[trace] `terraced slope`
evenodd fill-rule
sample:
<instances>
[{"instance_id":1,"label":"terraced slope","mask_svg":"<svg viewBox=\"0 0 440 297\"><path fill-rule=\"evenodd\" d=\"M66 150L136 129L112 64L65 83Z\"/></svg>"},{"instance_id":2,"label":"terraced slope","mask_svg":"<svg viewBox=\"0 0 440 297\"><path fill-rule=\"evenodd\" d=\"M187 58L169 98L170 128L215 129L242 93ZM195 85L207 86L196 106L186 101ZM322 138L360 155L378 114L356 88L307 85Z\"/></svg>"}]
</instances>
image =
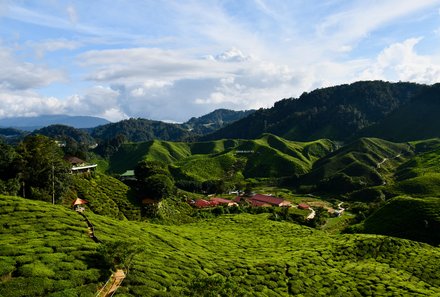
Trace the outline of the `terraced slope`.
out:
<instances>
[{"instance_id":1,"label":"terraced slope","mask_svg":"<svg viewBox=\"0 0 440 297\"><path fill-rule=\"evenodd\" d=\"M368 186L374 186L386 184L392 180L397 167L406 161L413 154L413 150L411 146L407 144L394 143L375 138L361 138L327 155L318 161L314 163L312 171L302 178L302 182L310 184L321 184L324 190L338 189L342 192L348 192Z\"/></svg>"},{"instance_id":2,"label":"terraced slope","mask_svg":"<svg viewBox=\"0 0 440 297\"><path fill-rule=\"evenodd\" d=\"M87 224L81 216L60 206L17 198L0 196L0 296L93 296L110 275L109 266L104 265L104 255L98 253L102 245L111 242L128 242L141 250L134 258L128 275L114 296L208 296L212 294L223 296L289 296L301 294L305 296L435 296L440 294L440 249L412 241L373 235L329 235L320 231L288 223L269 221L265 215L230 215L180 226L165 226L137 222L121 221L88 213L89 218L95 226L95 234L104 243L98 244L87 238L86 231Z\"/></svg>"},{"instance_id":3,"label":"terraced slope","mask_svg":"<svg viewBox=\"0 0 440 297\"><path fill-rule=\"evenodd\" d=\"M310 142L295 142L286 140L270 134L265 134L261 138L253 140L221 140L205 142L186 143L178 142L154 141L146 143L126 144L110 160L110 170L117 173L121 173L129 169L133 169L140 160L158 160L172 165L175 174L181 178L202 181L209 179L220 179L231 173L243 177L273 177L288 176L296 174L303 174L309 171L315 161L324 156L334 149L335 145L330 140L321 140Z\"/></svg>"},{"instance_id":4,"label":"terraced slope","mask_svg":"<svg viewBox=\"0 0 440 297\"><path fill-rule=\"evenodd\" d=\"M427 198L397 197L390 201L372 215L361 225L362 231L366 232L400 237L429 243L435 245L440 245L440 198Z\"/></svg>"}]
</instances>

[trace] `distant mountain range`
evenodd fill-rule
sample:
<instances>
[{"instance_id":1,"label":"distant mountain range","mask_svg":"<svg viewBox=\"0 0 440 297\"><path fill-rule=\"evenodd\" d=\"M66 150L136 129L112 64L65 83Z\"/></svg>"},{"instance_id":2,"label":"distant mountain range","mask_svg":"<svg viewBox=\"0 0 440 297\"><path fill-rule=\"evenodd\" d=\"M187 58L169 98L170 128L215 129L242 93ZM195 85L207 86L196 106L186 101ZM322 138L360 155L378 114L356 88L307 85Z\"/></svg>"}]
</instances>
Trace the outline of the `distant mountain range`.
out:
<instances>
[{"instance_id":1,"label":"distant mountain range","mask_svg":"<svg viewBox=\"0 0 440 297\"><path fill-rule=\"evenodd\" d=\"M79 116L57 115L40 115L42 116L30 117L15 117L0 119L0 127L9 128L16 128L22 130L31 131L55 124L67 125L76 128L92 128L97 126L106 124L111 123L107 120L102 118L89 116Z\"/></svg>"},{"instance_id":2,"label":"distant mountain range","mask_svg":"<svg viewBox=\"0 0 440 297\"><path fill-rule=\"evenodd\" d=\"M31 130L55 124L60 124L80 128L87 128L87 132L100 143L116 139L133 142L147 141L156 139L170 141L204 141L224 139L255 139L267 132L293 141L309 141L325 138L338 141L349 142L361 137L375 137L397 142L418 139L426 139L440 136L440 88L440 84L430 86L404 82L393 83L380 81L363 81L354 83L319 89L303 94L298 98L291 98L278 101L272 108L255 110L239 111L220 109L198 118L192 118L183 124L169 123L139 118L129 119L114 123L96 117L72 117L59 115L30 118L12 118L0 120L0 127L11 127L22 130ZM7 130L0 134L7 138L12 131ZM60 131L59 126L55 131Z\"/></svg>"},{"instance_id":3,"label":"distant mountain range","mask_svg":"<svg viewBox=\"0 0 440 297\"><path fill-rule=\"evenodd\" d=\"M440 88L412 83L394 83L379 81L363 81L359 82L315 90L309 93L304 93L298 98L284 99L275 103L274 107L267 109L261 109L246 117L209 135L202 137L202 140L210 140L228 138L241 138L250 139L255 138L264 133L271 133L292 140L308 141L323 138L346 141L355 139L362 134L362 130L374 125L379 125L383 122L386 127L394 127L388 134L380 128L370 131L367 136L379 136L386 139L400 140L395 138L395 130L399 130L403 121L408 129L418 126L423 127L423 137L431 137L438 136L440 131L433 126L427 128L424 120L436 118L438 108L431 110L433 104L437 106ZM415 114L421 107L424 111L423 117ZM432 99L423 101L422 97L429 97ZM412 139L418 139L417 135L413 135Z\"/></svg>"}]
</instances>

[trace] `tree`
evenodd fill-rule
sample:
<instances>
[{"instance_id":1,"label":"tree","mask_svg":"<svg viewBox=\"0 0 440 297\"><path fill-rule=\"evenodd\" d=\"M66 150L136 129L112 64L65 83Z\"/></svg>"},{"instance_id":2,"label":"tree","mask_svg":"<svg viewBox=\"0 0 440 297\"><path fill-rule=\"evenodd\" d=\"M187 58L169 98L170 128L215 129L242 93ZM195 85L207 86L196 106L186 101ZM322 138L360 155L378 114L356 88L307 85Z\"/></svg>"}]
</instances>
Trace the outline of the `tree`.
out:
<instances>
[{"instance_id":1,"label":"tree","mask_svg":"<svg viewBox=\"0 0 440 297\"><path fill-rule=\"evenodd\" d=\"M173 182L168 175L161 174L155 174L150 176L143 181L140 188L142 192L143 192L152 198L158 199L159 200L170 196L175 192L175 187Z\"/></svg>"},{"instance_id":2,"label":"tree","mask_svg":"<svg viewBox=\"0 0 440 297\"><path fill-rule=\"evenodd\" d=\"M15 161L15 165L18 172L18 175L23 184L23 192L25 196L34 199L48 201L52 201L54 197L58 198L64 194L68 189L70 182L70 166L63 158L64 154L55 142L47 137L40 135L33 135L27 137L17 146L16 151L19 155Z\"/></svg>"},{"instance_id":3,"label":"tree","mask_svg":"<svg viewBox=\"0 0 440 297\"><path fill-rule=\"evenodd\" d=\"M119 241L105 242L101 244L98 249L98 253L103 257L106 264L113 270L119 269L123 269L126 274L128 274L131 265L134 258L137 254L141 253L143 249L140 245L135 242L127 241L123 241Z\"/></svg>"},{"instance_id":4,"label":"tree","mask_svg":"<svg viewBox=\"0 0 440 297\"><path fill-rule=\"evenodd\" d=\"M158 161L149 161L143 160L145 161L140 161L136 166L134 172L137 180L141 181L153 175L158 174L166 175L170 175L166 165L162 162Z\"/></svg>"}]
</instances>

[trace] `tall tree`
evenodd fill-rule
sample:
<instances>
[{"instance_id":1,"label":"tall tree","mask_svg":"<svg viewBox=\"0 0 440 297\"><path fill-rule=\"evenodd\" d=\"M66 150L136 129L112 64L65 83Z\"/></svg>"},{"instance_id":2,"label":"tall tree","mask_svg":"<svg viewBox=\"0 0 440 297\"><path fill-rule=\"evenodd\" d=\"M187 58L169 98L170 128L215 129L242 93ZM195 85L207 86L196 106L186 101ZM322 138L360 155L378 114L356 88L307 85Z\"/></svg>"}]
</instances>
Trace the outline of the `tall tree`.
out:
<instances>
[{"instance_id":1,"label":"tall tree","mask_svg":"<svg viewBox=\"0 0 440 297\"><path fill-rule=\"evenodd\" d=\"M63 152L56 142L47 137L40 135L34 135L26 137L18 146L16 150L19 155L19 158L16 163L20 178L23 183L23 197L47 201L53 201L59 199L67 190L69 185L70 177L69 173L70 169L70 165L63 159Z\"/></svg>"}]
</instances>

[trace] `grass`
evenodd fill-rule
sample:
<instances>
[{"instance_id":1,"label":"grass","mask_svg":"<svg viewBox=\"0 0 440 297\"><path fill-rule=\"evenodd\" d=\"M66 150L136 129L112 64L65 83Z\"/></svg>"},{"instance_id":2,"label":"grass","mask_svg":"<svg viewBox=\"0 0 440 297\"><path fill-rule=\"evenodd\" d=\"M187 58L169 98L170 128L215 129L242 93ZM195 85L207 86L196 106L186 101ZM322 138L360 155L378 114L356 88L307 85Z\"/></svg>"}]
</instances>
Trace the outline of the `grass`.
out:
<instances>
[{"instance_id":1,"label":"grass","mask_svg":"<svg viewBox=\"0 0 440 297\"><path fill-rule=\"evenodd\" d=\"M382 234L426 242L436 245L440 245L440 198L416 198L401 196L391 200L362 223L363 231L369 233Z\"/></svg>"},{"instance_id":2,"label":"grass","mask_svg":"<svg viewBox=\"0 0 440 297\"><path fill-rule=\"evenodd\" d=\"M255 177L272 177L289 176L295 174L302 174L310 170L314 162L328 153L334 148L334 144L328 140L320 140L312 142L297 142L289 141L273 135L265 134L261 138L253 140L222 140L190 143L161 141L157 140L143 143L134 143L124 144L121 148L110 160L109 172L120 174L135 167L140 160L158 160L179 168L178 174L187 178L200 181L225 178L225 174L229 174L232 165L238 163L246 166L234 172L239 179Z\"/></svg>"},{"instance_id":3,"label":"grass","mask_svg":"<svg viewBox=\"0 0 440 297\"><path fill-rule=\"evenodd\" d=\"M293 224L268 220L266 214L255 215L247 214L220 216L216 218L177 226L167 226L139 222L121 221L91 213L86 213L95 226L96 235L104 242L125 241L141 247L142 251L136 255L127 277L114 296L209 296L214 293L223 296L377 296L434 296L440 294L440 249L425 244L407 240L375 235L330 235L325 232ZM0 226L2 235L0 239L0 296L92 296L109 275L108 268L100 260L102 255L97 254L98 245L86 236L86 222L81 216L63 207L20 198L0 196Z\"/></svg>"}]
</instances>

